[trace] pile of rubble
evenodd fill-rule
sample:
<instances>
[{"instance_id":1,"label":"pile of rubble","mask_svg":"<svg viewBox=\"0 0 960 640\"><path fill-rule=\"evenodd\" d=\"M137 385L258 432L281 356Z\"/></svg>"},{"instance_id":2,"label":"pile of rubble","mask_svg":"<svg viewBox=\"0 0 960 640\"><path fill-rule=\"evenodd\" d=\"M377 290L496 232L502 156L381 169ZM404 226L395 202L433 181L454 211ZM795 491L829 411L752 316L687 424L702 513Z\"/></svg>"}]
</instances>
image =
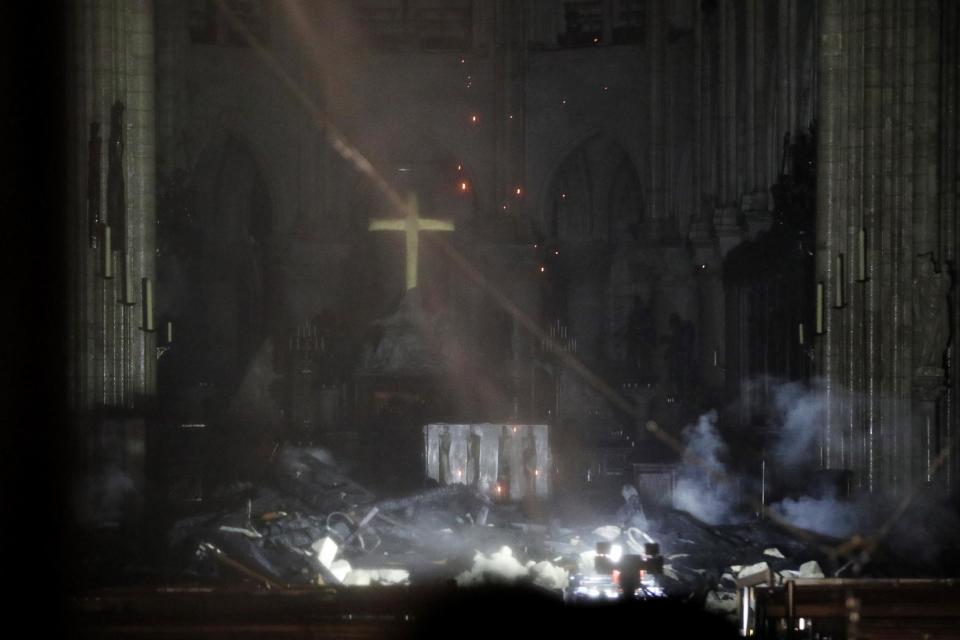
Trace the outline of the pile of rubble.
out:
<instances>
[{"instance_id":1,"label":"pile of rubble","mask_svg":"<svg viewBox=\"0 0 960 640\"><path fill-rule=\"evenodd\" d=\"M515 521L519 510L516 505L494 504L489 498L461 484L430 488L405 498L381 500L341 472L323 450L285 447L278 455L268 482L260 486L241 484L220 491L215 500L226 507L214 512L177 521L168 537L170 545L189 577L206 580L233 579L240 576L268 586L407 584L413 581L444 580L469 569L477 548L499 548L506 544L526 554L531 545L523 539L539 528Z\"/></svg>"},{"instance_id":2,"label":"pile of rubble","mask_svg":"<svg viewBox=\"0 0 960 640\"><path fill-rule=\"evenodd\" d=\"M625 486L623 507L609 518L614 524L593 522L569 527L555 520L545 523L528 521L518 504L497 502L463 484L437 486L403 498L381 500L341 472L323 451L286 447L278 454L269 481L262 486L238 485L220 494L222 510L177 521L168 539L188 577L206 581L250 580L270 588L316 585L334 586L399 585L439 583L466 586L488 583L530 583L563 597L579 589L596 597L617 597L614 571L598 571L597 552L602 547L614 563L620 555L648 558L651 544L663 553L656 575L647 575L640 586L645 597L668 595L726 613L733 611L739 581L763 574L769 579L822 575L817 547L765 523L721 527L707 525L684 513L666 508L645 513L633 489Z\"/></svg>"}]
</instances>

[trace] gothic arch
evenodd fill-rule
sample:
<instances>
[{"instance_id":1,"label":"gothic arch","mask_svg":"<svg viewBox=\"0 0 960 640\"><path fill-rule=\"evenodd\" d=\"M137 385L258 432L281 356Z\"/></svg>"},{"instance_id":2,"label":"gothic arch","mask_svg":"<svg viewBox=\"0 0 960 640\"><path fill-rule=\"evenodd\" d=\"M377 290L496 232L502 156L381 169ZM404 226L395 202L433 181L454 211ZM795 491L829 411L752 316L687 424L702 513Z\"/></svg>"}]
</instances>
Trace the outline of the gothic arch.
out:
<instances>
[{"instance_id":1,"label":"gothic arch","mask_svg":"<svg viewBox=\"0 0 960 640\"><path fill-rule=\"evenodd\" d=\"M194 172L192 213L198 233L199 256L193 263L187 278L195 299L191 316L185 320L186 328L202 346L202 362L196 363L209 379L222 385L221 391L228 397L250 360L270 333L272 323L267 311L277 307L275 279L272 273L268 249L276 223L276 212L266 176L254 150L242 137L227 131L215 136L200 155Z\"/></svg>"},{"instance_id":2,"label":"gothic arch","mask_svg":"<svg viewBox=\"0 0 960 640\"><path fill-rule=\"evenodd\" d=\"M562 158L552 173L544 197L542 226L546 235L565 242L597 240L612 242L628 240L635 236L643 214L643 200L640 179L633 160L621 144L608 134L593 132L578 141Z\"/></svg>"}]
</instances>

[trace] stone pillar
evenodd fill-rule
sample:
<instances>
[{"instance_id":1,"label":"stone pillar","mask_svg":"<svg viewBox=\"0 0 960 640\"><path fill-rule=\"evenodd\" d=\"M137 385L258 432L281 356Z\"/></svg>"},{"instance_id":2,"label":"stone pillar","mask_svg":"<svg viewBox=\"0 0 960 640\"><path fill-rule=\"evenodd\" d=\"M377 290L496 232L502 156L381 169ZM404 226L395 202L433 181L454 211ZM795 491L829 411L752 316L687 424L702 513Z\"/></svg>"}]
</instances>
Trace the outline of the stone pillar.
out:
<instances>
[{"instance_id":1,"label":"stone pillar","mask_svg":"<svg viewBox=\"0 0 960 640\"><path fill-rule=\"evenodd\" d=\"M487 424L481 424L473 426L473 433L479 437L479 447L477 465L477 490L484 494L492 493L497 482L499 473L499 459L500 439L503 427L499 425Z\"/></svg>"},{"instance_id":2,"label":"stone pillar","mask_svg":"<svg viewBox=\"0 0 960 640\"><path fill-rule=\"evenodd\" d=\"M439 483L441 479L440 476L440 452L441 436L440 429L443 425L430 424L423 427L424 435L425 445L426 477Z\"/></svg>"},{"instance_id":3,"label":"stone pillar","mask_svg":"<svg viewBox=\"0 0 960 640\"><path fill-rule=\"evenodd\" d=\"M533 430L535 445L535 463L536 467L534 477L534 485L533 490L536 497L540 498L544 498L549 495L549 491L552 465L551 464L549 444L549 431L547 425L531 425L527 428Z\"/></svg>"},{"instance_id":4,"label":"stone pillar","mask_svg":"<svg viewBox=\"0 0 960 640\"><path fill-rule=\"evenodd\" d=\"M84 0L73 5L70 17L74 37L71 118L71 144L77 168L71 188L70 272L75 275L70 313L71 325L73 395L70 405L79 410L107 407L137 408L147 405L155 393L155 335L141 330L143 310L141 278L155 279L155 141L153 3L149 0L135 0L119 3L102 0ZM117 220L107 220L107 182L111 110L117 103L123 105L122 132L123 147L121 173L113 179L122 178L125 198ZM88 132L93 122L99 123L104 146L100 166L89 171ZM96 216L124 233L112 233L109 255L105 254L106 228L101 226L95 243L89 237L89 217ZM99 175L99 212L89 211L87 174ZM105 264L109 264L114 276L106 279Z\"/></svg>"},{"instance_id":5,"label":"stone pillar","mask_svg":"<svg viewBox=\"0 0 960 640\"><path fill-rule=\"evenodd\" d=\"M509 491L511 500L521 500L527 495L527 484L523 458L525 434L516 426L506 425L507 435L503 452L509 484Z\"/></svg>"},{"instance_id":6,"label":"stone pillar","mask_svg":"<svg viewBox=\"0 0 960 640\"><path fill-rule=\"evenodd\" d=\"M940 98L939 172L940 240L945 260L956 265L958 260L957 240L960 235L960 218L957 214L960 188L960 134L960 61L960 43L954 35L960 31L960 4L947 2L942 4L940 24L941 43ZM950 375L951 384L944 398L941 435L941 442L952 443L957 430L957 399L960 395L960 375ZM960 297L955 294L951 298L953 340L947 362L954 363L957 359L957 338L960 334ZM943 472L945 483L955 491L960 470L960 456L953 455L944 466Z\"/></svg>"},{"instance_id":7,"label":"stone pillar","mask_svg":"<svg viewBox=\"0 0 960 640\"><path fill-rule=\"evenodd\" d=\"M945 4L924 0L821 0L818 7L820 17L817 236L816 277L826 288L825 334L817 340L817 368L824 380L829 409L823 432L821 461L825 467L853 470L856 488L907 493L914 483L924 481L939 444L933 435L947 427L939 393L944 380L939 355L946 351L946 337L933 347L928 340L938 330L937 304L946 312L946 293L930 293L938 299L920 299L914 293L936 276L919 276L917 256L929 253L937 267L943 264L943 248L955 243L956 227L944 228L938 198L944 187L942 165L946 160L937 139L947 121L957 121L955 112L944 121L940 105L943 93L940 27ZM858 273L862 251L865 273Z\"/></svg>"},{"instance_id":8,"label":"stone pillar","mask_svg":"<svg viewBox=\"0 0 960 640\"><path fill-rule=\"evenodd\" d=\"M451 484L466 484L468 476L469 442L470 426L463 424L451 425L447 425L448 433L450 438L449 443L448 468L445 473Z\"/></svg>"}]
</instances>

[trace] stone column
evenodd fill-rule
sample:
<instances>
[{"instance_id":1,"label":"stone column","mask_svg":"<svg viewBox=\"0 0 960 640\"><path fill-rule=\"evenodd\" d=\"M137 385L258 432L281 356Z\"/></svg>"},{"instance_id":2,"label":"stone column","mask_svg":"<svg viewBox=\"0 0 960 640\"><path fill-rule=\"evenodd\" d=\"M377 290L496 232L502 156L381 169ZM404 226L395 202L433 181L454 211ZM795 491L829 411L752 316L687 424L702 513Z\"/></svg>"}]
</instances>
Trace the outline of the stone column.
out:
<instances>
[{"instance_id":1,"label":"stone column","mask_svg":"<svg viewBox=\"0 0 960 640\"><path fill-rule=\"evenodd\" d=\"M477 466L477 488L481 493L488 494L493 492L499 476L499 455L501 434L503 429L502 425L487 424L473 425L473 433L480 438Z\"/></svg>"},{"instance_id":2,"label":"stone column","mask_svg":"<svg viewBox=\"0 0 960 640\"><path fill-rule=\"evenodd\" d=\"M817 280L826 283L825 334L818 339L818 372L823 376L830 409L823 432L822 464L827 467L853 470L855 486L866 490L889 489L899 493L910 491L914 483L924 481L938 445L933 434L946 428L938 394L930 390L943 385L932 377L940 362L927 340L937 323L922 311L926 303L917 297L917 255L931 253L936 264L942 264L943 248L955 243L956 228L944 228L937 196L943 191L943 153L938 138L943 126L940 24L945 5L927 0L820 0L820 12L817 252ZM858 273L862 241L867 273ZM838 289L842 289L842 305L836 306Z\"/></svg>"},{"instance_id":3,"label":"stone column","mask_svg":"<svg viewBox=\"0 0 960 640\"><path fill-rule=\"evenodd\" d=\"M550 457L549 440L549 429L547 425L531 425L528 428L533 430L535 445L535 455L536 465L533 490L536 497L540 498L544 498L549 495L552 466Z\"/></svg>"},{"instance_id":4,"label":"stone column","mask_svg":"<svg viewBox=\"0 0 960 640\"><path fill-rule=\"evenodd\" d=\"M424 435L426 470L426 477L440 483L440 457L441 429L445 426L438 424L429 424L423 427Z\"/></svg>"},{"instance_id":5,"label":"stone column","mask_svg":"<svg viewBox=\"0 0 960 640\"><path fill-rule=\"evenodd\" d=\"M451 425L447 425L448 433L450 438L447 475L448 481L452 484L466 484L468 475L469 442L470 426L463 424Z\"/></svg>"},{"instance_id":6,"label":"stone column","mask_svg":"<svg viewBox=\"0 0 960 640\"><path fill-rule=\"evenodd\" d=\"M155 337L141 330L142 306L140 278L155 279L155 147L153 6L151 0L132 0L118 3L105 0L85 0L72 6L70 17L74 36L71 119L73 153L78 171L70 192L75 214L71 216L71 273L77 274L72 286L77 287L71 300L71 334L73 361L74 394L71 404L80 411L101 406L135 408L145 406L155 393ZM100 165L91 172L100 176L99 220L126 231L112 238L109 256L105 254L106 229L101 226L95 247L90 243L87 218L95 213L85 209L88 170L87 135L91 123L99 122L104 148ZM112 106L123 104L122 135L123 139L122 174L125 196L121 220L111 221L106 218L107 159ZM114 277L105 279L105 263L110 265Z\"/></svg>"}]
</instances>

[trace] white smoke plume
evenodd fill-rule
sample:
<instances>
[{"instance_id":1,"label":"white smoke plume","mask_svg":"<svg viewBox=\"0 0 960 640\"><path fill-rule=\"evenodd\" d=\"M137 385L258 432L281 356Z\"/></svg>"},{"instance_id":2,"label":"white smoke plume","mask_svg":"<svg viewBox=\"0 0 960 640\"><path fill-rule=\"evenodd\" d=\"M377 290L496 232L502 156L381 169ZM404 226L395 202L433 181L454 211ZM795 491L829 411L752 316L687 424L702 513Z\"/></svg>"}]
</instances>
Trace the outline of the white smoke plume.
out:
<instances>
[{"instance_id":1,"label":"white smoke plume","mask_svg":"<svg viewBox=\"0 0 960 640\"><path fill-rule=\"evenodd\" d=\"M728 521L735 502L735 494L729 482L729 478L723 460L728 448L717 431L718 412L711 410L699 418L696 424L688 426L683 433L685 448L683 462L674 491L674 506L708 523L718 524Z\"/></svg>"},{"instance_id":2,"label":"white smoke plume","mask_svg":"<svg viewBox=\"0 0 960 640\"><path fill-rule=\"evenodd\" d=\"M829 495L819 498L804 496L797 498L788 498L771 506L771 510L788 523L800 528L836 537L845 537L851 535L864 524L862 516L862 506L841 500Z\"/></svg>"},{"instance_id":3,"label":"white smoke plume","mask_svg":"<svg viewBox=\"0 0 960 640\"><path fill-rule=\"evenodd\" d=\"M773 404L774 414L771 418L777 435L773 453L777 463L789 469L808 463L813 455L820 431L820 426L824 423L827 411L827 397L818 384L810 386L797 382L776 384L773 388Z\"/></svg>"}]
</instances>

